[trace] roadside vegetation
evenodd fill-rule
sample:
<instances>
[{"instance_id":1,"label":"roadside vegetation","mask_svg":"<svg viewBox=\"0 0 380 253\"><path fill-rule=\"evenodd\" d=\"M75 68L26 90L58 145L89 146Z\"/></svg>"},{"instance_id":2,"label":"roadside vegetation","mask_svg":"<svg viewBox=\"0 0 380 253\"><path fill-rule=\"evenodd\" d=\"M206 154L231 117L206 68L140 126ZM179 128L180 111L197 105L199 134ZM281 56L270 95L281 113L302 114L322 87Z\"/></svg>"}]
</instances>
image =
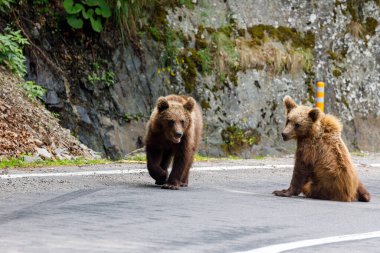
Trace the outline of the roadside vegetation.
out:
<instances>
[{"instance_id":1,"label":"roadside vegetation","mask_svg":"<svg viewBox=\"0 0 380 253\"><path fill-rule=\"evenodd\" d=\"M31 162L27 162L22 158L4 158L0 160L0 169L4 169L9 168L9 169L16 168L30 168L45 167L68 166L82 166L87 165L106 164L113 163L112 161L105 159L92 159L78 158L70 160L58 160L60 159L52 160L53 159L42 160Z\"/></svg>"}]
</instances>

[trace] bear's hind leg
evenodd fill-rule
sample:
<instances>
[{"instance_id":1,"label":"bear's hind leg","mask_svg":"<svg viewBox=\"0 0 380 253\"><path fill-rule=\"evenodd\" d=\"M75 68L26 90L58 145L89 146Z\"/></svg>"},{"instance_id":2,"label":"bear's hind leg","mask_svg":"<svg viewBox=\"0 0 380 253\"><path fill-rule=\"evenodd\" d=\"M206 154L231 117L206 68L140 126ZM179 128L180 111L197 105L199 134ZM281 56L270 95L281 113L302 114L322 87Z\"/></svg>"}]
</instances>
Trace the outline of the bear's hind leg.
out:
<instances>
[{"instance_id":1,"label":"bear's hind leg","mask_svg":"<svg viewBox=\"0 0 380 253\"><path fill-rule=\"evenodd\" d=\"M195 155L193 155L186 166L182 174L180 182L180 186L183 187L187 187L188 185L189 172L193 162L194 156Z\"/></svg>"},{"instance_id":2,"label":"bear's hind leg","mask_svg":"<svg viewBox=\"0 0 380 253\"><path fill-rule=\"evenodd\" d=\"M357 195L358 201L365 202L369 202L371 198L370 194L361 182L360 181L357 191Z\"/></svg>"},{"instance_id":3,"label":"bear's hind leg","mask_svg":"<svg viewBox=\"0 0 380 253\"><path fill-rule=\"evenodd\" d=\"M312 182L310 179L308 182L304 184L302 188L302 192L304 196L309 198L311 197L312 187Z\"/></svg>"}]
</instances>

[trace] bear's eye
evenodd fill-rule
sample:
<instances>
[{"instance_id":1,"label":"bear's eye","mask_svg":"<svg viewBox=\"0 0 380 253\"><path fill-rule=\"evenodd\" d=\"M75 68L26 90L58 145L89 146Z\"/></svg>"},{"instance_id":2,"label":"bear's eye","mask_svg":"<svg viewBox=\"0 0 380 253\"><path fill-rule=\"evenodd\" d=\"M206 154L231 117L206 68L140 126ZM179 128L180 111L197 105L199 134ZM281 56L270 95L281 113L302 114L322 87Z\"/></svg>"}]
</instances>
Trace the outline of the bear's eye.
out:
<instances>
[{"instance_id":1,"label":"bear's eye","mask_svg":"<svg viewBox=\"0 0 380 253\"><path fill-rule=\"evenodd\" d=\"M300 124L296 123L294 124L296 125L294 125L296 129L300 127Z\"/></svg>"},{"instance_id":2,"label":"bear's eye","mask_svg":"<svg viewBox=\"0 0 380 253\"><path fill-rule=\"evenodd\" d=\"M168 126L171 127L174 125L174 121L173 120L169 120L168 122Z\"/></svg>"},{"instance_id":3,"label":"bear's eye","mask_svg":"<svg viewBox=\"0 0 380 253\"><path fill-rule=\"evenodd\" d=\"M185 121L183 120L180 121L182 125L183 127L185 125Z\"/></svg>"}]
</instances>

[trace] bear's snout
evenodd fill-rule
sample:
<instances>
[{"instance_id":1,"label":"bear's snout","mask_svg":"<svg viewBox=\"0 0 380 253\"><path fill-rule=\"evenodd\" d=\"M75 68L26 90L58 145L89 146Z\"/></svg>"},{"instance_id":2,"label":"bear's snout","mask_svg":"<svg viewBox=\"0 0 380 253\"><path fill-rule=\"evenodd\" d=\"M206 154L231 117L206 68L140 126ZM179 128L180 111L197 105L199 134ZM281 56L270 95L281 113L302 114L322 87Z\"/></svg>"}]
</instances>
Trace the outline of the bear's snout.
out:
<instances>
[{"instance_id":1,"label":"bear's snout","mask_svg":"<svg viewBox=\"0 0 380 253\"><path fill-rule=\"evenodd\" d=\"M183 136L183 132L181 132L177 131L176 133L175 131L175 137L177 138L181 138Z\"/></svg>"},{"instance_id":2,"label":"bear's snout","mask_svg":"<svg viewBox=\"0 0 380 253\"><path fill-rule=\"evenodd\" d=\"M286 133L283 133L281 134L284 141L290 140L289 139L288 135L284 134Z\"/></svg>"}]
</instances>

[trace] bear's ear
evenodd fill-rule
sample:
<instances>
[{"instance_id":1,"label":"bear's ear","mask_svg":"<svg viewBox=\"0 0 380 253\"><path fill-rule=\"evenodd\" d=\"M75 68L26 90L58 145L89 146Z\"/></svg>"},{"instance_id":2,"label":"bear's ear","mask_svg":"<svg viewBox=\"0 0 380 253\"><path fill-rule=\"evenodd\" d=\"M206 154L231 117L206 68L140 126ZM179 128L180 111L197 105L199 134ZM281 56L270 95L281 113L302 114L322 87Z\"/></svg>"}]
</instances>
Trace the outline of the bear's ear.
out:
<instances>
[{"instance_id":1,"label":"bear's ear","mask_svg":"<svg viewBox=\"0 0 380 253\"><path fill-rule=\"evenodd\" d=\"M312 120L314 122L318 120L321 114L321 112L319 108L314 108L310 110L308 114L309 116Z\"/></svg>"},{"instance_id":2,"label":"bear's ear","mask_svg":"<svg viewBox=\"0 0 380 253\"><path fill-rule=\"evenodd\" d=\"M293 108L297 107L297 105L294 101L290 96L286 95L283 100L284 105L285 105L287 115Z\"/></svg>"},{"instance_id":3,"label":"bear's ear","mask_svg":"<svg viewBox=\"0 0 380 253\"><path fill-rule=\"evenodd\" d=\"M191 112L193 109L196 103L196 101L191 97L190 96L187 100L187 101L183 106L185 109Z\"/></svg>"},{"instance_id":4,"label":"bear's ear","mask_svg":"<svg viewBox=\"0 0 380 253\"><path fill-rule=\"evenodd\" d=\"M157 107L159 112L161 112L169 108L169 104L165 97L159 97L157 101Z\"/></svg>"}]
</instances>

